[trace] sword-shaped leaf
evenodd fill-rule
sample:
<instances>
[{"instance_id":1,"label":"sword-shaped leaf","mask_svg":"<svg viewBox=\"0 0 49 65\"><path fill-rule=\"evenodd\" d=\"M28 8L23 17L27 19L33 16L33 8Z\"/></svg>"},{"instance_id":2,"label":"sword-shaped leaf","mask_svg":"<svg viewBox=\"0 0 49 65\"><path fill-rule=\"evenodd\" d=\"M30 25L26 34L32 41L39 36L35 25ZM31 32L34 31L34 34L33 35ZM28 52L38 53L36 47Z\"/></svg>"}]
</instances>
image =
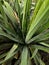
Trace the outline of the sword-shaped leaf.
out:
<instances>
[{"instance_id":1,"label":"sword-shaped leaf","mask_svg":"<svg viewBox=\"0 0 49 65\"><path fill-rule=\"evenodd\" d=\"M46 47L39 45L34 45L31 47L36 48L39 50L41 50L45 52L49 53L49 48L47 47Z\"/></svg>"},{"instance_id":2,"label":"sword-shaped leaf","mask_svg":"<svg viewBox=\"0 0 49 65\"><path fill-rule=\"evenodd\" d=\"M11 6L8 4L9 3L4 1L5 6L3 5L3 9L4 9L4 11L11 21L14 27L15 27L15 30L18 27L16 26L18 23L13 11L14 12ZM5 6L6 6L6 7Z\"/></svg>"},{"instance_id":3,"label":"sword-shaped leaf","mask_svg":"<svg viewBox=\"0 0 49 65\"><path fill-rule=\"evenodd\" d=\"M21 57L21 61L20 65L27 65L28 63L28 48L26 47L24 47L22 53Z\"/></svg>"},{"instance_id":4,"label":"sword-shaped leaf","mask_svg":"<svg viewBox=\"0 0 49 65\"><path fill-rule=\"evenodd\" d=\"M29 39L30 41L30 39L35 33L40 26L43 22L43 18L44 20L46 17L46 20L48 15L49 17L49 11L48 13L49 9L49 0L44 0L44 1L39 10L37 15L36 16L35 20L33 21L32 22L29 30L26 37L26 43ZM46 16L45 17L45 15L46 15Z\"/></svg>"},{"instance_id":5,"label":"sword-shaped leaf","mask_svg":"<svg viewBox=\"0 0 49 65\"><path fill-rule=\"evenodd\" d=\"M31 4L31 0L24 0L24 4L23 13L22 24L22 30L23 34L26 33L27 29L27 25L29 21L30 17L29 19L30 15L30 10Z\"/></svg>"},{"instance_id":6,"label":"sword-shaped leaf","mask_svg":"<svg viewBox=\"0 0 49 65\"><path fill-rule=\"evenodd\" d=\"M27 42L30 43L33 41L37 42L47 40L49 39L49 30L47 30L34 37L29 41Z\"/></svg>"},{"instance_id":7,"label":"sword-shaped leaf","mask_svg":"<svg viewBox=\"0 0 49 65\"><path fill-rule=\"evenodd\" d=\"M0 35L8 38L11 40L12 40L16 42L22 43L20 39L18 38L19 37L15 38L9 34L5 33L1 28L0 30Z\"/></svg>"},{"instance_id":8,"label":"sword-shaped leaf","mask_svg":"<svg viewBox=\"0 0 49 65\"><path fill-rule=\"evenodd\" d=\"M35 57L36 62L35 60L36 64L37 65L45 65L45 64L41 59L41 58L38 54L38 52L36 56Z\"/></svg>"},{"instance_id":9,"label":"sword-shaped leaf","mask_svg":"<svg viewBox=\"0 0 49 65\"><path fill-rule=\"evenodd\" d=\"M38 0L36 6L35 7L35 11L34 9L33 15L28 26L28 30L32 22L35 18L42 4L44 0Z\"/></svg>"},{"instance_id":10,"label":"sword-shaped leaf","mask_svg":"<svg viewBox=\"0 0 49 65\"><path fill-rule=\"evenodd\" d=\"M13 46L8 53L3 61L0 61L0 64L5 62L15 55L17 53L15 51L18 47L18 45L14 44Z\"/></svg>"}]
</instances>

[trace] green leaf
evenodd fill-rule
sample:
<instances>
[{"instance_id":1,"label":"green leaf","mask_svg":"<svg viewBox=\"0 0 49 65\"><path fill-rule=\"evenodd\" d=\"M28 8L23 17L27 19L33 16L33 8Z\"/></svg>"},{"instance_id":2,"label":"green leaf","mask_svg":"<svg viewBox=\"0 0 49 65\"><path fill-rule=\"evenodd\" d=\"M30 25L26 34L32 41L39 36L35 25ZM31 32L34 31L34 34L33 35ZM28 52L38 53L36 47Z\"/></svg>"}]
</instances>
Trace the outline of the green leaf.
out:
<instances>
[{"instance_id":1,"label":"green leaf","mask_svg":"<svg viewBox=\"0 0 49 65\"><path fill-rule=\"evenodd\" d=\"M5 13L8 17L10 19L10 23L11 23L18 34L21 35L21 31L19 21L16 17L15 13L11 6L6 2L4 1L5 6L4 4L3 7ZM9 13L9 11L10 11L10 12ZM19 32L18 33L18 31L19 31Z\"/></svg>"},{"instance_id":2,"label":"green leaf","mask_svg":"<svg viewBox=\"0 0 49 65\"><path fill-rule=\"evenodd\" d=\"M29 41L27 42L30 43L33 41L37 42L47 40L49 39L49 30L45 30L45 31L34 37Z\"/></svg>"},{"instance_id":3,"label":"green leaf","mask_svg":"<svg viewBox=\"0 0 49 65\"><path fill-rule=\"evenodd\" d=\"M5 26L9 26L7 25L8 23L7 18L5 14L4 10L1 3L0 4L0 10L1 14L0 12L0 18L1 18L5 21L4 24ZM3 21L2 20L2 22L3 22Z\"/></svg>"},{"instance_id":4,"label":"green leaf","mask_svg":"<svg viewBox=\"0 0 49 65\"><path fill-rule=\"evenodd\" d=\"M4 58L7 54L8 53L2 53L4 54L0 55L0 59Z\"/></svg>"},{"instance_id":5,"label":"green leaf","mask_svg":"<svg viewBox=\"0 0 49 65\"><path fill-rule=\"evenodd\" d=\"M24 47L22 53L21 57L21 61L20 65L27 65L28 63L28 48L26 47Z\"/></svg>"},{"instance_id":6,"label":"green leaf","mask_svg":"<svg viewBox=\"0 0 49 65\"><path fill-rule=\"evenodd\" d=\"M49 47L49 44L44 42L40 42L38 43L47 47Z\"/></svg>"},{"instance_id":7,"label":"green leaf","mask_svg":"<svg viewBox=\"0 0 49 65\"><path fill-rule=\"evenodd\" d=\"M38 51L37 47L32 54L31 59L34 58Z\"/></svg>"},{"instance_id":8,"label":"green leaf","mask_svg":"<svg viewBox=\"0 0 49 65\"><path fill-rule=\"evenodd\" d=\"M36 16L37 15L40 8L43 2L43 0L38 0L36 6L35 7L35 11L34 9L33 15L28 26L28 30L32 22L32 20L34 20Z\"/></svg>"},{"instance_id":9,"label":"green leaf","mask_svg":"<svg viewBox=\"0 0 49 65\"><path fill-rule=\"evenodd\" d=\"M19 0L15 0L15 9L18 14L19 19L20 18L20 14L21 8L20 10Z\"/></svg>"},{"instance_id":10,"label":"green leaf","mask_svg":"<svg viewBox=\"0 0 49 65\"><path fill-rule=\"evenodd\" d=\"M13 52L14 54L14 52L18 47L18 45L14 44L13 46L5 58L5 60L9 59L12 55Z\"/></svg>"},{"instance_id":11,"label":"green leaf","mask_svg":"<svg viewBox=\"0 0 49 65\"><path fill-rule=\"evenodd\" d=\"M45 30L49 28L49 17L47 17L47 20L43 21L42 25L39 27L36 33L38 34Z\"/></svg>"},{"instance_id":12,"label":"green leaf","mask_svg":"<svg viewBox=\"0 0 49 65\"><path fill-rule=\"evenodd\" d=\"M22 30L23 34L26 33L27 29L27 25L29 21L30 13L31 1L32 0L24 0L24 4L23 13L22 24Z\"/></svg>"},{"instance_id":13,"label":"green leaf","mask_svg":"<svg viewBox=\"0 0 49 65\"><path fill-rule=\"evenodd\" d=\"M40 64L38 62L35 56L34 58L35 64L38 65Z\"/></svg>"},{"instance_id":14,"label":"green leaf","mask_svg":"<svg viewBox=\"0 0 49 65\"><path fill-rule=\"evenodd\" d=\"M26 37L26 43L29 39L30 41L30 39L35 33L40 26L43 22L43 21L46 17L46 20L49 15L49 0L44 0L44 1L40 8L36 17L34 21L32 21L31 25Z\"/></svg>"},{"instance_id":15,"label":"green leaf","mask_svg":"<svg viewBox=\"0 0 49 65\"><path fill-rule=\"evenodd\" d=\"M16 54L15 50L18 48L18 45L14 44L10 51L9 51L7 55L3 61L0 61L0 64L5 62L11 58Z\"/></svg>"},{"instance_id":16,"label":"green leaf","mask_svg":"<svg viewBox=\"0 0 49 65\"><path fill-rule=\"evenodd\" d=\"M35 8L32 18L35 19L36 15L37 15L40 8L43 3L43 0L38 0L38 1Z\"/></svg>"},{"instance_id":17,"label":"green leaf","mask_svg":"<svg viewBox=\"0 0 49 65\"><path fill-rule=\"evenodd\" d=\"M13 37L17 38L17 39L20 38L19 35L15 32L14 28L12 26L10 23L7 23L7 25L4 24L2 24L2 21L3 21L3 23L4 23L4 20L1 21L0 26L3 29L8 33L8 35L12 35ZM8 26L7 26L8 25Z\"/></svg>"},{"instance_id":18,"label":"green leaf","mask_svg":"<svg viewBox=\"0 0 49 65\"><path fill-rule=\"evenodd\" d=\"M38 55L38 53L35 57L37 64L38 65L45 65L45 64Z\"/></svg>"},{"instance_id":19,"label":"green leaf","mask_svg":"<svg viewBox=\"0 0 49 65\"><path fill-rule=\"evenodd\" d=\"M1 13L0 16L1 20L0 21L0 26L2 26L5 30L9 32L13 35L15 34L16 36L16 33L11 25L11 23L10 25L5 14L4 10L2 6L2 4L0 4L0 9Z\"/></svg>"},{"instance_id":20,"label":"green leaf","mask_svg":"<svg viewBox=\"0 0 49 65\"><path fill-rule=\"evenodd\" d=\"M11 8L11 6L8 4L8 2L4 1L5 6L3 5L4 12L6 13L7 16L7 15L16 29L16 26L18 23L16 17L15 17L13 9ZM6 6L6 7L5 6Z\"/></svg>"},{"instance_id":21,"label":"green leaf","mask_svg":"<svg viewBox=\"0 0 49 65\"><path fill-rule=\"evenodd\" d=\"M41 50L45 52L49 53L49 48L47 47L46 47L39 45L34 45L31 47L36 48L39 50Z\"/></svg>"},{"instance_id":22,"label":"green leaf","mask_svg":"<svg viewBox=\"0 0 49 65\"><path fill-rule=\"evenodd\" d=\"M10 35L6 33L1 29L0 30L0 35L8 38L16 42L22 43L20 39L19 40L17 36L17 39Z\"/></svg>"},{"instance_id":23,"label":"green leaf","mask_svg":"<svg viewBox=\"0 0 49 65\"><path fill-rule=\"evenodd\" d=\"M10 34L15 37L19 35L16 35L16 34L15 30L10 26L12 25L6 26L4 24L0 24L0 27L5 30L8 34ZM1 20L1 22L2 22L2 21Z\"/></svg>"},{"instance_id":24,"label":"green leaf","mask_svg":"<svg viewBox=\"0 0 49 65\"><path fill-rule=\"evenodd\" d=\"M0 18L4 19L3 18L3 17L0 13Z\"/></svg>"}]
</instances>

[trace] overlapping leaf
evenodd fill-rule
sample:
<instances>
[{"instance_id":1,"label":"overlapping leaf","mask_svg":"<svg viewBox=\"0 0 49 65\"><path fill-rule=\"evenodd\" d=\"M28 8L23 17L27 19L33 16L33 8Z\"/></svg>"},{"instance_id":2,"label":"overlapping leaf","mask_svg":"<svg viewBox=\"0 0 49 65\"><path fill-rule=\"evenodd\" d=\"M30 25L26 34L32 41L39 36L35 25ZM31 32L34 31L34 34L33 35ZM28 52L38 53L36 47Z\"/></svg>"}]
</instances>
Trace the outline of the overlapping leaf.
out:
<instances>
[{"instance_id":1,"label":"overlapping leaf","mask_svg":"<svg viewBox=\"0 0 49 65\"><path fill-rule=\"evenodd\" d=\"M22 24L22 31L25 35L27 30L27 25L29 21L29 16L30 18L29 14L30 16L30 10L31 4L31 0L24 0L24 4L23 13Z\"/></svg>"},{"instance_id":2,"label":"overlapping leaf","mask_svg":"<svg viewBox=\"0 0 49 65\"><path fill-rule=\"evenodd\" d=\"M48 13L49 9L49 0L44 0L44 1L39 10L37 15L36 16L35 20L33 21L32 22L30 28L26 37L26 41L28 41L34 34L43 22L43 19L44 21L46 17L46 20L49 15L49 11ZM41 12L41 10L42 10L42 11Z\"/></svg>"},{"instance_id":3,"label":"overlapping leaf","mask_svg":"<svg viewBox=\"0 0 49 65\"><path fill-rule=\"evenodd\" d=\"M37 42L47 40L49 39L49 30L47 30L43 32L36 36L31 39L28 43L31 43L33 41Z\"/></svg>"}]
</instances>

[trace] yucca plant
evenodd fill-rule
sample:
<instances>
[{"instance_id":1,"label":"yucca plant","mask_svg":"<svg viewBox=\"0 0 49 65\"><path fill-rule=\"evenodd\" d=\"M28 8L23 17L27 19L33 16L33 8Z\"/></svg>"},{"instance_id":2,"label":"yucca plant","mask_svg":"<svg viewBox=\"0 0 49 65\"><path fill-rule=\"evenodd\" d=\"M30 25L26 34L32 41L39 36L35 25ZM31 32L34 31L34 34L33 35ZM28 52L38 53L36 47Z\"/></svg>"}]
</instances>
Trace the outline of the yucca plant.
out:
<instances>
[{"instance_id":1,"label":"yucca plant","mask_svg":"<svg viewBox=\"0 0 49 65\"><path fill-rule=\"evenodd\" d=\"M11 3L5 0L0 0L0 64L3 65L33 65L32 61L30 60L34 59L35 64L38 65L45 65L45 63L41 60L41 56L39 52L39 50L49 53L49 43L48 45L49 41L49 28L48 30L49 26L49 0L37 0L36 5L33 1L32 3L32 0L13 0L12 4L14 5L9 4Z\"/></svg>"}]
</instances>

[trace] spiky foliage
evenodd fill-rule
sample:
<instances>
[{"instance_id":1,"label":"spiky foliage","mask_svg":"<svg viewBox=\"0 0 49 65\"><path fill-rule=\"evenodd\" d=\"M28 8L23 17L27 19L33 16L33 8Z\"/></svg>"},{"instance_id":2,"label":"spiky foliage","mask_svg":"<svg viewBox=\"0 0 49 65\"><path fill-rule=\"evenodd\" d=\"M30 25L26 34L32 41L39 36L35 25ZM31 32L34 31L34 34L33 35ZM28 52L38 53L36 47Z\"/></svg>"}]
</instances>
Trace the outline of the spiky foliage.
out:
<instances>
[{"instance_id":1,"label":"spiky foliage","mask_svg":"<svg viewBox=\"0 0 49 65\"><path fill-rule=\"evenodd\" d=\"M13 2L9 2L4 0L3 1L1 0L0 3L0 64L4 65L8 64L6 65L13 65L11 64L16 65L31 65L31 61L33 58L36 64L37 65L45 65L45 64L41 59L41 57L38 50L41 50L45 52L49 53L49 43L48 45L49 41L49 28L48 30L49 26L49 0L37 0L36 6L35 3L32 3L32 0L13 0ZM12 0L8 0L10 1ZM35 6L35 10L34 8Z\"/></svg>"}]
</instances>

